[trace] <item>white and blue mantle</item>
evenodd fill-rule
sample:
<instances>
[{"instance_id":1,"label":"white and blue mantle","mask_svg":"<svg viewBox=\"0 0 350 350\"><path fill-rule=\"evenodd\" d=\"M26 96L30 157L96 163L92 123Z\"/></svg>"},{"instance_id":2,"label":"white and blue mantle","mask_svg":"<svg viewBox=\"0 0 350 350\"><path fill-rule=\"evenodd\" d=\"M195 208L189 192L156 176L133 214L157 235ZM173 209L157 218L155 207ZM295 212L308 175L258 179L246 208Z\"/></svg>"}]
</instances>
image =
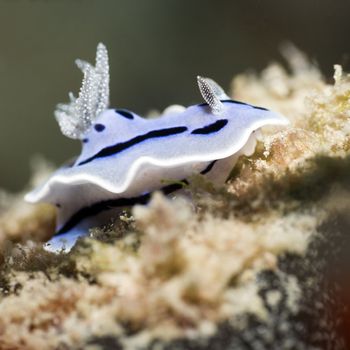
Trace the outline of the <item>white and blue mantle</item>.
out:
<instances>
[{"instance_id":1,"label":"white and blue mantle","mask_svg":"<svg viewBox=\"0 0 350 350\"><path fill-rule=\"evenodd\" d=\"M179 189L182 185L176 184L164 185L164 180L184 181L195 173L203 173L215 182L224 181L241 153L252 154L255 146L255 131L267 125L285 125L289 122L282 116L266 109L231 100L216 83L210 79L198 77L199 88L206 102L188 107L176 107L167 109L159 118L145 119L130 111L121 109L107 109L108 101L108 57L104 46L99 44L95 68L85 62L79 61L80 68L84 71L83 87L78 98L71 97L70 105L59 105L56 115L64 135L82 140L82 152L72 165L60 168L41 186L25 196L28 202L50 202L58 207L57 232L53 239L46 244L46 248L54 251L69 250L80 236L87 233L89 228L98 224L103 224L114 208L147 202L152 191L161 190L167 194ZM91 86L84 90L84 84Z\"/></svg>"}]
</instances>

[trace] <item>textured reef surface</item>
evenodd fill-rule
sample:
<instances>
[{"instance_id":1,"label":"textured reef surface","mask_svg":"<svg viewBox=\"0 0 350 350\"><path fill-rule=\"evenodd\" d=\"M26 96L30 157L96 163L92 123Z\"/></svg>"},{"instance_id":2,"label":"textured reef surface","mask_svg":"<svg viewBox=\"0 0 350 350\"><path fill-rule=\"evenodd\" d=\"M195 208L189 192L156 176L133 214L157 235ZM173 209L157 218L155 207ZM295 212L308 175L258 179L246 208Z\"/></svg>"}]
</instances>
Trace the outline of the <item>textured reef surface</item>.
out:
<instances>
[{"instance_id":1,"label":"textured reef surface","mask_svg":"<svg viewBox=\"0 0 350 350\"><path fill-rule=\"evenodd\" d=\"M288 117L292 125L287 128L263 128L254 154L249 157L241 156L224 187L217 189L202 176L195 176L188 186L170 199L156 192L148 205L128 208L106 228L90 230L90 237L81 240L69 254L53 254L42 249L42 243L53 234L56 210L48 205L30 205L23 202L23 193L13 195L0 191L0 349L346 349L348 328L349 263L348 259L350 218L350 76L342 72L341 66L335 66L334 82L326 82L318 68L292 46L285 50L289 65L271 64L260 75L244 74L235 77L232 83L232 98L273 109ZM33 185L52 170L43 162L35 162Z\"/></svg>"}]
</instances>

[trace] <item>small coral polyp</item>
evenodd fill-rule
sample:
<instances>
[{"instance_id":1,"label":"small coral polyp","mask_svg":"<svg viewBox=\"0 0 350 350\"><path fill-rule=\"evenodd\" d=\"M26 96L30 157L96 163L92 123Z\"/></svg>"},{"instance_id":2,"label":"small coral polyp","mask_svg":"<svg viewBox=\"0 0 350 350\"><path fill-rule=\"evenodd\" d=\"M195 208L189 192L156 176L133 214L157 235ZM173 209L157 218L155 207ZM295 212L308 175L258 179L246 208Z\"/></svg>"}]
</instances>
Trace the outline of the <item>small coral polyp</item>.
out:
<instances>
[{"instance_id":1,"label":"small coral polyp","mask_svg":"<svg viewBox=\"0 0 350 350\"><path fill-rule=\"evenodd\" d=\"M82 151L73 165L60 168L41 186L26 195L25 199L30 202L47 202L56 205L58 214L56 235L44 245L50 252L69 251L79 237L88 233L89 228L103 225L119 208L139 203L147 203L153 191L158 190L168 194L182 188L180 181L186 183L191 175L201 173L217 184L223 183L240 155L244 154L249 155L254 152L256 140L255 131L267 125L288 125L288 119L264 108L233 100L228 96L219 85L209 78L197 77L200 93L206 102L185 108L179 105L168 107L159 118L146 119L126 109L109 109L109 70L107 47L100 43L97 48L96 61L95 66L81 60L75 61L84 74L81 90L77 99L70 92L70 104L58 104L55 115L62 132L65 136L82 141ZM164 185L164 180L174 180L173 184Z\"/></svg>"}]
</instances>

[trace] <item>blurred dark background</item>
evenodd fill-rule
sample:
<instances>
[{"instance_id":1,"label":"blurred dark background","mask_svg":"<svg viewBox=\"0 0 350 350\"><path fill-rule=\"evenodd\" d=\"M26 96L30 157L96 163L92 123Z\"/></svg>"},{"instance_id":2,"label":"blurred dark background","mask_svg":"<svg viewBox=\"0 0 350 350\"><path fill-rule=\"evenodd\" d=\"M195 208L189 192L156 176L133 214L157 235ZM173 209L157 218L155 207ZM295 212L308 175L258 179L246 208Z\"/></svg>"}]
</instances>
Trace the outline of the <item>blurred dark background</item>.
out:
<instances>
[{"instance_id":1,"label":"blurred dark background","mask_svg":"<svg viewBox=\"0 0 350 350\"><path fill-rule=\"evenodd\" d=\"M111 68L111 106L130 108L141 115L152 109L161 109L172 103L189 104L200 100L194 76L200 74L212 77L226 88L235 74L252 69L258 71L265 67L271 60L280 60L279 47L284 41L291 41L318 62L325 75L331 77L334 63L340 63L349 70L350 0L240 0L234 1L146 0L0 0L0 158L1 162L0 187L12 190L20 189L27 181L30 175L29 163L32 156L38 154L59 164L79 151L79 142L68 139L61 135L53 115L54 108L57 103L67 101L69 91L77 92L80 86L81 74L74 64L76 57L93 61L97 43L102 40L109 49Z\"/></svg>"}]
</instances>

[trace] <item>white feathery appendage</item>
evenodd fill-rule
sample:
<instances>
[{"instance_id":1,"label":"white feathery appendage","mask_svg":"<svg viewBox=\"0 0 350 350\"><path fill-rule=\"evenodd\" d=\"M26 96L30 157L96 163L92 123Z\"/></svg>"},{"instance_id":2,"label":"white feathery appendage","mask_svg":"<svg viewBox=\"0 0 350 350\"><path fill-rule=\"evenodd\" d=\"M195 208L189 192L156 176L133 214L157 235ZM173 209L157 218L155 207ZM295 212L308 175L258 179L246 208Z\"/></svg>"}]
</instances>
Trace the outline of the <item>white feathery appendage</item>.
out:
<instances>
[{"instance_id":1,"label":"white feathery appendage","mask_svg":"<svg viewBox=\"0 0 350 350\"><path fill-rule=\"evenodd\" d=\"M225 92L221 86L216 83L213 79L209 78L202 78L205 79L207 83L211 86L211 88L215 95L216 96L221 100L230 99L228 95Z\"/></svg>"},{"instance_id":2,"label":"white feathery appendage","mask_svg":"<svg viewBox=\"0 0 350 350\"><path fill-rule=\"evenodd\" d=\"M108 53L106 47L100 42L97 47L95 67L89 63L80 59L76 60L77 67L82 70L84 76L78 98L75 98L73 94L69 92L70 103L66 104L58 104L54 114L58 122L62 132L66 136L75 139L82 139L98 115L108 108L109 102L109 74Z\"/></svg>"},{"instance_id":3,"label":"white feathery appendage","mask_svg":"<svg viewBox=\"0 0 350 350\"><path fill-rule=\"evenodd\" d=\"M108 108L109 104L109 66L108 53L106 47L101 43L99 43L97 49L96 60L96 64L95 68L98 76L97 101L97 105L96 114L98 115L106 109Z\"/></svg>"},{"instance_id":4,"label":"white feathery appendage","mask_svg":"<svg viewBox=\"0 0 350 350\"><path fill-rule=\"evenodd\" d=\"M226 95L221 87L211 79L202 77L201 76L197 76L197 82L202 96L206 102L207 102L211 109L214 114L220 114L224 108L223 103L219 100L223 97L226 96Z\"/></svg>"},{"instance_id":5,"label":"white feathery appendage","mask_svg":"<svg viewBox=\"0 0 350 350\"><path fill-rule=\"evenodd\" d=\"M80 59L76 59L75 62L76 65L84 74L85 72L88 68L89 66L92 70L94 68L93 65L86 61Z\"/></svg>"}]
</instances>

